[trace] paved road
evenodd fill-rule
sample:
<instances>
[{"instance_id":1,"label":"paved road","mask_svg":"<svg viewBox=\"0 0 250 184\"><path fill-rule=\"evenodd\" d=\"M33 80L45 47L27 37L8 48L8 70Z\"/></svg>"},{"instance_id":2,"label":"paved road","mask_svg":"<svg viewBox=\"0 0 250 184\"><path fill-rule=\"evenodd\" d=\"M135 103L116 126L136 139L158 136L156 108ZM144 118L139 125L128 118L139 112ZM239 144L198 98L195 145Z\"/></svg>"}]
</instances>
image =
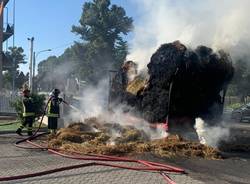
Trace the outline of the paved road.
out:
<instances>
[{"instance_id":1,"label":"paved road","mask_svg":"<svg viewBox=\"0 0 250 184\"><path fill-rule=\"evenodd\" d=\"M77 169L51 174L43 176L7 182L1 182L4 183L41 184L54 184L52 183L59 184L77 183L92 184L152 184L162 184L166 183L164 179L158 173L144 172L135 171L99 166L94 166ZM19 138L15 135L11 134L7 134L3 135L0 135L0 176L10 176L31 173L59 167L72 165L81 163L85 163L83 161L73 160L60 157L55 155L49 154L45 151L31 150L26 150L17 148L12 144ZM169 176L175 181L179 184L203 184L203 182L193 179L187 175L180 175L170 174Z\"/></svg>"}]
</instances>

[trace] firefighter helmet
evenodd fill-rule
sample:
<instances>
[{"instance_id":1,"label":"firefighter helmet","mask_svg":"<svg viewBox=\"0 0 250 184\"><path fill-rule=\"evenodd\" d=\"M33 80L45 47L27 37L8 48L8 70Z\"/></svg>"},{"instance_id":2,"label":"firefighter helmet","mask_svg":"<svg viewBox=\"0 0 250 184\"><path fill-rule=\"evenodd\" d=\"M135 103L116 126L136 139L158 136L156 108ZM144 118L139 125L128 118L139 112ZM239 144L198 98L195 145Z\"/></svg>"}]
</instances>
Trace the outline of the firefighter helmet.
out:
<instances>
[{"instance_id":1,"label":"firefighter helmet","mask_svg":"<svg viewBox=\"0 0 250 184\"><path fill-rule=\"evenodd\" d=\"M58 96L60 94L60 90L58 89L54 89L52 92L52 94Z\"/></svg>"}]
</instances>

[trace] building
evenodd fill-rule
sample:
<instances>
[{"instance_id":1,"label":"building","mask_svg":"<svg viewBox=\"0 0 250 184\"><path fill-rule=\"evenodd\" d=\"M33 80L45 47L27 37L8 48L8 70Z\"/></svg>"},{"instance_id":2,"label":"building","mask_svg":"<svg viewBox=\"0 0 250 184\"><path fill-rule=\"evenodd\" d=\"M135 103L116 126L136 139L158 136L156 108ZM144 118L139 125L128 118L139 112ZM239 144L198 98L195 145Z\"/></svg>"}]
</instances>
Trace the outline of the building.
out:
<instances>
[{"instance_id":1,"label":"building","mask_svg":"<svg viewBox=\"0 0 250 184\"><path fill-rule=\"evenodd\" d=\"M13 61L12 61L4 55L3 50L3 43L7 40L13 35L14 35L14 25L15 24L11 25L7 22L5 26L4 25L4 9L7 4L10 1L8 0L0 0L0 91L2 91L3 85L3 71L7 69L12 67L13 65Z\"/></svg>"}]
</instances>

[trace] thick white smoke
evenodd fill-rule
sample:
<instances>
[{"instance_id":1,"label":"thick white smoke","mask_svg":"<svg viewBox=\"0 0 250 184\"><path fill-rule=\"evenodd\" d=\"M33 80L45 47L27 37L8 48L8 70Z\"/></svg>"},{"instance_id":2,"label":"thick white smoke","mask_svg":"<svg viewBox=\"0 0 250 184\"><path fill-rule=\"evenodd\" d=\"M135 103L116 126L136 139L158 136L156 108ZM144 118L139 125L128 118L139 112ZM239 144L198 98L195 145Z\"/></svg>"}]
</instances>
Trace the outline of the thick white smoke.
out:
<instances>
[{"instance_id":1,"label":"thick white smoke","mask_svg":"<svg viewBox=\"0 0 250 184\"><path fill-rule=\"evenodd\" d=\"M101 121L99 122L104 122L116 124L120 124L122 126L127 126L125 125L133 126L139 130L143 130L151 139L159 139L167 136L167 134L163 127L159 127L155 129L151 129L148 122L140 118L136 117L128 112L127 112L131 107L123 105L117 106L111 110L113 111L111 112L108 111L108 80L101 80L97 86L87 86L84 90L82 95L80 99L79 99L81 104L79 109L73 109L69 116L66 120L65 127L71 122L84 122L84 119L95 117ZM118 136L119 133L114 131L114 136Z\"/></svg>"},{"instance_id":2,"label":"thick white smoke","mask_svg":"<svg viewBox=\"0 0 250 184\"><path fill-rule=\"evenodd\" d=\"M145 68L146 64L148 63L153 52L162 44L167 42L171 42L175 40L179 40L186 45L195 47L202 44L213 48L214 49L224 49L229 52L233 58L240 56L247 55L250 47L250 25L249 14L250 0L183 0L179 1L171 0L131 0L137 9L139 15L136 21L134 33L134 38L131 45L131 53L128 57L129 60L133 60L139 63L139 69Z\"/></svg>"},{"instance_id":3,"label":"thick white smoke","mask_svg":"<svg viewBox=\"0 0 250 184\"><path fill-rule=\"evenodd\" d=\"M97 86L93 86L89 85L85 87L80 96L77 100L79 104L78 103L77 108L75 104L72 105L70 114L69 115L66 119L68 123L72 122L83 121L87 118L93 117L97 117L102 114L107 112L108 106L108 91L109 93L108 86L108 80L103 79L99 82ZM69 125L66 122L65 126Z\"/></svg>"},{"instance_id":4,"label":"thick white smoke","mask_svg":"<svg viewBox=\"0 0 250 184\"><path fill-rule=\"evenodd\" d=\"M207 126L205 122L200 118L196 118L196 121L195 128L199 137L201 143L204 144L214 147L217 147L220 141L222 140L226 140L229 138L230 132L230 131L228 127L224 127L221 125L219 125L212 127Z\"/></svg>"}]
</instances>

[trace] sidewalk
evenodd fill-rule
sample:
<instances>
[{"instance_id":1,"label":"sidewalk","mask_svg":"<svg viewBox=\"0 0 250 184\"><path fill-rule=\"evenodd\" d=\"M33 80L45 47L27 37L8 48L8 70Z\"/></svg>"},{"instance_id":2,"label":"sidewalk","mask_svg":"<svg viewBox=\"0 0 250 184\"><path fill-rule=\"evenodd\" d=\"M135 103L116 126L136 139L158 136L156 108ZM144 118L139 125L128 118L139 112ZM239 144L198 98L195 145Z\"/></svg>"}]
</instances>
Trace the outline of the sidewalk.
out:
<instances>
[{"instance_id":1,"label":"sidewalk","mask_svg":"<svg viewBox=\"0 0 250 184\"><path fill-rule=\"evenodd\" d=\"M93 166L77 169L46 175L41 177L37 177L7 182L0 182L3 183L42 184L52 183L59 184L77 183L96 184L162 184L166 183L162 176L157 173L136 171L99 166ZM50 154L45 151L33 150L28 150L22 149L15 147L13 143L21 138L14 134L7 134L1 135L0 133L0 176L11 176L15 175L26 174L60 167L89 162L90 161L83 161L68 159L58 156ZM168 174L177 184L200 184L204 183L193 179L187 175ZM129 163L130 166L135 164Z\"/></svg>"}]
</instances>

